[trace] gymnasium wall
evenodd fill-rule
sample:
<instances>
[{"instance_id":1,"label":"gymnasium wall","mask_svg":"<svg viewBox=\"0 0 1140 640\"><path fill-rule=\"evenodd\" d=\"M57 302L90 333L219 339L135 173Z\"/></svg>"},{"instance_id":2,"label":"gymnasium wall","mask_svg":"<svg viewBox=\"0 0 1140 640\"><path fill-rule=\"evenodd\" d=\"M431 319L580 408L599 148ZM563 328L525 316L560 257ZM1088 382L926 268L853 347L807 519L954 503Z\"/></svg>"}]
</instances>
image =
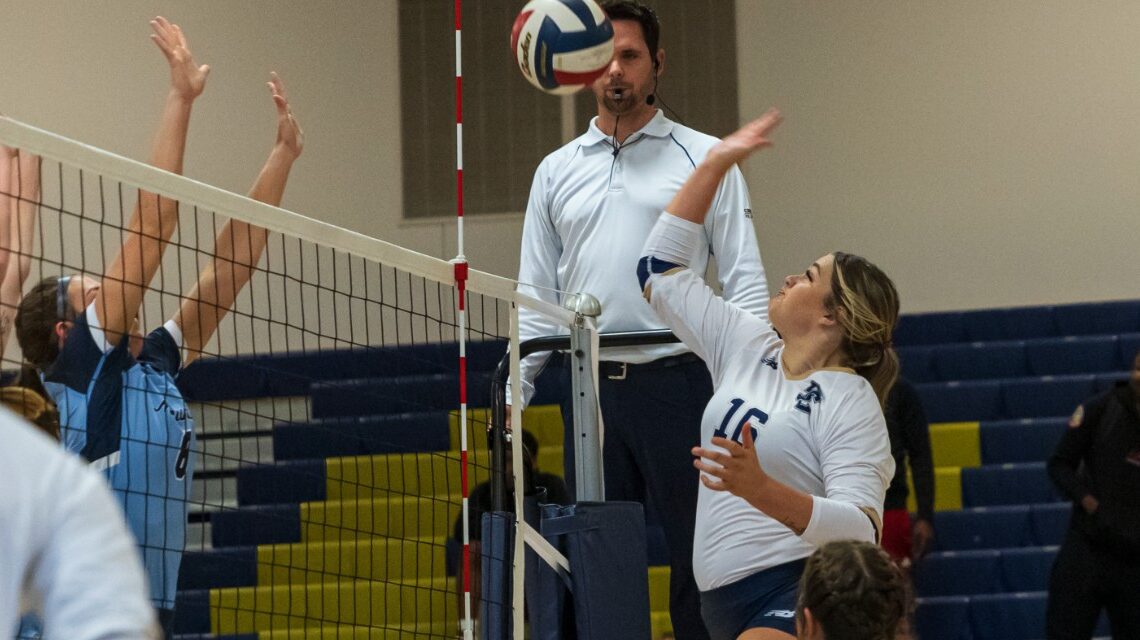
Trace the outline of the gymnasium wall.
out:
<instances>
[{"instance_id":1,"label":"gymnasium wall","mask_svg":"<svg viewBox=\"0 0 1140 640\"><path fill-rule=\"evenodd\" d=\"M1135 297L1140 167L1140 6L1125 1L1088 3L963 0L949 5L893 2L829 3L736 0L740 113L748 116L776 103L788 114L775 149L746 166L766 265L775 277L794 271L834 247L867 254L895 276L908 311ZM272 108L263 82L270 68L282 73L306 133L307 146L286 194L285 207L444 258L454 255L454 221L405 222L401 214L397 9L395 0L236 2L226 0L89 2L42 0L36 3L3 2L0 20L0 113L136 158L144 159L166 87L166 66L148 37L147 19L160 12L183 25L200 60L214 66L207 92L196 106L186 164L186 175L242 193L249 187L273 137ZM513 276L522 215L468 217L467 255L477 268ZM441 162L453 163L452 149L441 149Z\"/></svg>"},{"instance_id":2,"label":"gymnasium wall","mask_svg":"<svg viewBox=\"0 0 1140 640\"><path fill-rule=\"evenodd\" d=\"M1140 269L1136 262L1140 221L1140 4L1123 1L1076 3L1059 0L963 0L955 2L788 2L781 0L738 0L737 40L739 48L741 116L746 117L776 103L788 116L776 136L779 146L747 166L766 267L773 275L798 271L818 255L839 247L869 256L896 279L907 311L933 310L1139 297Z\"/></svg>"}]
</instances>

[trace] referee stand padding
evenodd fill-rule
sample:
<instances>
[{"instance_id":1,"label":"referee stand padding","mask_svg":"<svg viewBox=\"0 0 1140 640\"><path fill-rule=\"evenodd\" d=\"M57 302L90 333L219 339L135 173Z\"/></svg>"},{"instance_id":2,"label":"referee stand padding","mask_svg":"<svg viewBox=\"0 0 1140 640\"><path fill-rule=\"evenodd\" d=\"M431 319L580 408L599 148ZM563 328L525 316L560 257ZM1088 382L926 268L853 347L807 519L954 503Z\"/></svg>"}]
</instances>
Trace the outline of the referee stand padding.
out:
<instances>
[{"instance_id":1,"label":"referee stand padding","mask_svg":"<svg viewBox=\"0 0 1140 640\"><path fill-rule=\"evenodd\" d=\"M526 510L528 522L538 517L540 534L569 561L569 576L559 572L528 548L526 555L526 582L524 590L532 640L610 640L614 638L648 640L651 635L645 521L642 504L632 502L582 502L568 506L535 504L533 500ZM484 561L483 582L485 603L496 593L509 594L509 552L485 549L491 540L498 544L512 544L511 536L503 530L514 516L506 511L484 515ZM507 607L486 603L482 618L485 640L497 640L512 637Z\"/></svg>"}]
</instances>

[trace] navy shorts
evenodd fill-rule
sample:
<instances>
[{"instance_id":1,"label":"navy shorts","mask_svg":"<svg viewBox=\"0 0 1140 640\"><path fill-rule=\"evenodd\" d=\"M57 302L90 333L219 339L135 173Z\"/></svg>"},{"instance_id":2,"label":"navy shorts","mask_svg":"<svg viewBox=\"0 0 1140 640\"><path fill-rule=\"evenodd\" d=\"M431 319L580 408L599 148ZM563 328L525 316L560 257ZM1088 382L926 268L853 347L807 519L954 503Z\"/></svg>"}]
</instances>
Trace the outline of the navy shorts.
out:
<instances>
[{"instance_id":1,"label":"navy shorts","mask_svg":"<svg viewBox=\"0 0 1140 640\"><path fill-rule=\"evenodd\" d=\"M703 620L712 640L733 640L749 628L772 628L795 636L795 606L799 582L807 559L800 559L760 571L735 582L709 591L701 591L701 611Z\"/></svg>"}]
</instances>

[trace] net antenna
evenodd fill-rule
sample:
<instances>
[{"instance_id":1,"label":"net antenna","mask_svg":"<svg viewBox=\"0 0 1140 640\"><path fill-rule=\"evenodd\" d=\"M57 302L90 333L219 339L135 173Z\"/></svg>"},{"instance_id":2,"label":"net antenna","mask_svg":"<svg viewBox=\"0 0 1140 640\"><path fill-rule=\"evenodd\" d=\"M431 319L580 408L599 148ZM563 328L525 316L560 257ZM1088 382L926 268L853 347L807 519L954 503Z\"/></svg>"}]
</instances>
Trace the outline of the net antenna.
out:
<instances>
[{"instance_id":1,"label":"net antenna","mask_svg":"<svg viewBox=\"0 0 1140 640\"><path fill-rule=\"evenodd\" d=\"M452 261L457 292L457 318L459 325L459 358L458 362L460 417L460 448L462 516L462 539L463 607L463 617L460 625L464 640L473 640L472 602L471 595L471 563L469 517L468 415L467 408L467 330L466 286L468 275L468 264L464 251L462 96L462 0L454 0L455 38L455 103L456 125L456 173L457 255Z\"/></svg>"}]
</instances>

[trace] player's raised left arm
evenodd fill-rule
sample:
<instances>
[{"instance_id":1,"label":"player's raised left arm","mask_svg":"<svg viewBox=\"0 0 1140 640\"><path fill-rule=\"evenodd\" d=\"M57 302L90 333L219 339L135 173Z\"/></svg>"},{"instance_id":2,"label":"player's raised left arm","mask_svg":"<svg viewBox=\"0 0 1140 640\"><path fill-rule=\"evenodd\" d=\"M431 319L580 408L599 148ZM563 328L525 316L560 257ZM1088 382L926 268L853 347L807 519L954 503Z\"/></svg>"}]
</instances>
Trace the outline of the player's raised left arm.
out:
<instances>
[{"instance_id":1,"label":"player's raised left arm","mask_svg":"<svg viewBox=\"0 0 1140 640\"><path fill-rule=\"evenodd\" d=\"M761 117L745 125L713 147L674 197L665 210L672 215L697 224L703 224L719 185L732 167L756 151L771 145L769 134L783 120L778 110L771 109Z\"/></svg>"},{"instance_id":2,"label":"player's raised left arm","mask_svg":"<svg viewBox=\"0 0 1140 640\"><path fill-rule=\"evenodd\" d=\"M753 223L752 208L743 174L738 166L734 166L726 173L719 186L704 225L711 250L716 259L717 275L724 299L733 303L755 316L767 320L769 295L767 282Z\"/></svg>"},{"instance_id":3,"label":"player's raised left arm","mask_svg":"<svg viewBox=\"0 0 1140 640\"><path fill-rule=\"evenodd\" d=\"M267 230L238 220L228 220L216 237L213 261L201 272L197 283L183 302L175 319L183 334L187 364L198 358L241 291L249 281L266 245ZM276 140L262 169L249 193L249 197L274 206L280 205L292 166L303 150L303 133L292 113L282 82L275 72L268 84L276 110L277 124Z\"/></svg>"}]
</instances>

